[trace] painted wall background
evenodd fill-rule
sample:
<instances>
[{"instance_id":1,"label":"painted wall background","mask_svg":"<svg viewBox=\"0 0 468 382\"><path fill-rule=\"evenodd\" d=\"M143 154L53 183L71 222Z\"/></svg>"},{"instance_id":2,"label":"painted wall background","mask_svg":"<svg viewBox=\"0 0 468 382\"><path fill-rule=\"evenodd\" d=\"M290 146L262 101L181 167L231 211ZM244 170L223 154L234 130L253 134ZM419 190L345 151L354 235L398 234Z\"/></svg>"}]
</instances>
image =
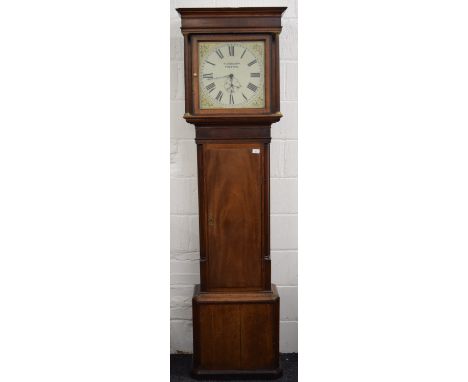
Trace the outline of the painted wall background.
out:
<instances>
[{"instance_id":1,"label":"painted wall background","mask_svg":"<svg viewBox=\"0 0 468 382\"><path fill-rule=\"evenodd\" d=\"M280 325L280 352L297 352L298 314L297 298L298 294L297 227L298 202L297 191L298 178L297 167L298 112L297 93L298 70L297 55L297 0L269 1L253 0L249 1L195 0L171 0L171 75L171 156L170 160L171 172L171 222L171 269L171 320L170 324L171 336L171 353L182 352L192 352L191 301L194 285L199 283L199 249L196 150L194 127L183 120L184 108L183 39L180 31L180 19L175 7L231 7L254 6L288 6L287 10L283 16L283 29L280 36L281 84L281 110L284 116L280 122L272 125L271 160L271 207L271 240L272 282L277 284L281 300Z\"/></svg>"}]
</instances>

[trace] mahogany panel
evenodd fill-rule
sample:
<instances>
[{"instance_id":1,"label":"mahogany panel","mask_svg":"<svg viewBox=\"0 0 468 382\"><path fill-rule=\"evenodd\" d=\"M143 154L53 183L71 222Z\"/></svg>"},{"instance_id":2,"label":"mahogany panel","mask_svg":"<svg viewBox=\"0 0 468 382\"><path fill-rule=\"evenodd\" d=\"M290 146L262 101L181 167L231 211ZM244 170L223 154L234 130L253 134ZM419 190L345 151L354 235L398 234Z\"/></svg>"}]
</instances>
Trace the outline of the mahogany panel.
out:
<instances>
[{"instance_id":1,"label":"mahogany panel","mask_svg":"<svg viewBox=\"0 0 468 382\"><path fill-rule=\"evenodd\" d=\"M200 342L201 344L199 357L200 363L206 369L210 370L237 369L241 368L241 360L240 319L240 306L233 304L226 304L224 305L206 305L200 308L202 315L199 321Z\"/></svg>"},{"instance_id":2,"label":"mahogany panel","mask_svg":"<svg viewBox=\"0 0 468 382\"><path fill-rule=\"evenodd\" d=\"M276 359L275 355L274 306L273 304L243 304L241 307L240 329L241 327L241 364L243 369L266 369L274 367Z\"/></svg>"},{"instance_id":3,"label":"mahogany panel","mask_svg":"<svg viewBox=\"0 0 468 382\"><path fill-rule=\"evenodd\" d=\"M264 126L257 126L247 127L243 126L237 127L217 126L215 127L209 126L204 127L198 127L196 130L196 138L197 142L203 139L231 140L236 139L266 139L268 143L271 139L270 134L270 127Z\"/></svg>"},{"instance_id":4,"label":"mahogany panel","mask_svg":"<svg viewBox=\"0 0 468 382\"><path fill-rule=\"evenodd\" d=\"M204 150L206 210L207 248L208 273L207 290L212 290L226 288L245 288L262 289L262 246L263 174L264 152L263 145L252 143L233 143L231 144L204 144Z\"/></svg>"}]
</instances>

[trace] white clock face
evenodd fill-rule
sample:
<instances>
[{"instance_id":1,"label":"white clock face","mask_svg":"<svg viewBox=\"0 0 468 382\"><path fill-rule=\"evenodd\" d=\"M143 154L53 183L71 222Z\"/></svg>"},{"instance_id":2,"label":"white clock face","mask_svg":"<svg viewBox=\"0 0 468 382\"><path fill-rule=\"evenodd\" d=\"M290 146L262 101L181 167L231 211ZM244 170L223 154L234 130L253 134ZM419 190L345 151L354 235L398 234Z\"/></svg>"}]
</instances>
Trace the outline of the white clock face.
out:
<instances>
[{"instance_id":1,"label":"white clock face","mask_svg":"<svg viewBox=\"0 0 468 382\"><path fill-rule=\"evenodd\" d=\"M265 108L264 85L264 41L231 41L229 42L199 42L199 85L200 109L239 108Z\"/></svg>"}]
</instances>

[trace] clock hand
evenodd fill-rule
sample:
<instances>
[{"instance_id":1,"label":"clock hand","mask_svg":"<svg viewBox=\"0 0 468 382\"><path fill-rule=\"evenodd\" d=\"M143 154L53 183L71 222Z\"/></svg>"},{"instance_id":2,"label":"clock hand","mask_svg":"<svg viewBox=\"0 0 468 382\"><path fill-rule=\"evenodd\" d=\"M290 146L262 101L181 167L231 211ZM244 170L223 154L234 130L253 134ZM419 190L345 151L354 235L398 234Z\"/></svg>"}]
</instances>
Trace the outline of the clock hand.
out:
<instances>
[{"instance_id":1,"label":"clock hand","mask_svg":"<svg viewBox=\"0 0 468 382\"><path fill-rule=\"evenodd\" d=\"M231 93L234 93L235 89L236 88L240 88L240 84L237 78L236 79L232 73L230 76L230 85ZM234 83L234 79L236 83L237 81L237 84ZM239 85L239 86L237 85L238 83Z\"/></svg>"},{"instance_id":2,"label":"clock hand","mask_svg":"<svg viewBox=\"0 0 468 382\"><path fill-rule=\"evenodd\" d=\"M231 87L232 87L235 88L233 87L240 88L241 86L241 85L238 79L233 75L232 74L231 81Z\"/></svg>"},{"instance_id":3,"label":"clock hand","mask_svg":"<svg viewBox=\"0 0 468 382\"><path fill-rule=\"evenodd\" d=\"M232 78L234 78L234 75L233 74L229 74L227 75L216 77L210 78L208 78L213 80L217 79L229 77L232 81Z\"/></svg>"},{"instance_id":4,"label":"clock hand","mask_svg":"<svg viewBox=\"0 0 468 382\"><path fill-rule=\"evenodd\" d=\"M229 77L231 75L224 75L226 76L221 76L212 78L210 79L216 80L217 79Z\"/></svg>"}]
</instances>

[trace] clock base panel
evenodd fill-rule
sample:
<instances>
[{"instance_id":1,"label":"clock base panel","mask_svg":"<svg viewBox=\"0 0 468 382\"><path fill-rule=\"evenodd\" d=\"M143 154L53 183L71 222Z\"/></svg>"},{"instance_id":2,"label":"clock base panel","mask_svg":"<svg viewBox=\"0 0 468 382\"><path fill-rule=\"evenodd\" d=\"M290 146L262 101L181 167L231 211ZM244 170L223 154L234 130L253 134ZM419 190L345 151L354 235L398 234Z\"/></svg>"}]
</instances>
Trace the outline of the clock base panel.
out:
<instances>
[{"instance_id":1,"label":"clock base panel","mask_svg":"<svg viewBox=\"0 0 468 382\"><path fill-rule=\"evenodd\" d=\"M251 377L272 379L280 377L282 373L279 356L279 296L273 284L271 292L225 293L202 293L197 285L194 293L192 310L193 320L194 349L192 375L196 378L231 377L246 378Z\"/></svg>"}]
</instances>

